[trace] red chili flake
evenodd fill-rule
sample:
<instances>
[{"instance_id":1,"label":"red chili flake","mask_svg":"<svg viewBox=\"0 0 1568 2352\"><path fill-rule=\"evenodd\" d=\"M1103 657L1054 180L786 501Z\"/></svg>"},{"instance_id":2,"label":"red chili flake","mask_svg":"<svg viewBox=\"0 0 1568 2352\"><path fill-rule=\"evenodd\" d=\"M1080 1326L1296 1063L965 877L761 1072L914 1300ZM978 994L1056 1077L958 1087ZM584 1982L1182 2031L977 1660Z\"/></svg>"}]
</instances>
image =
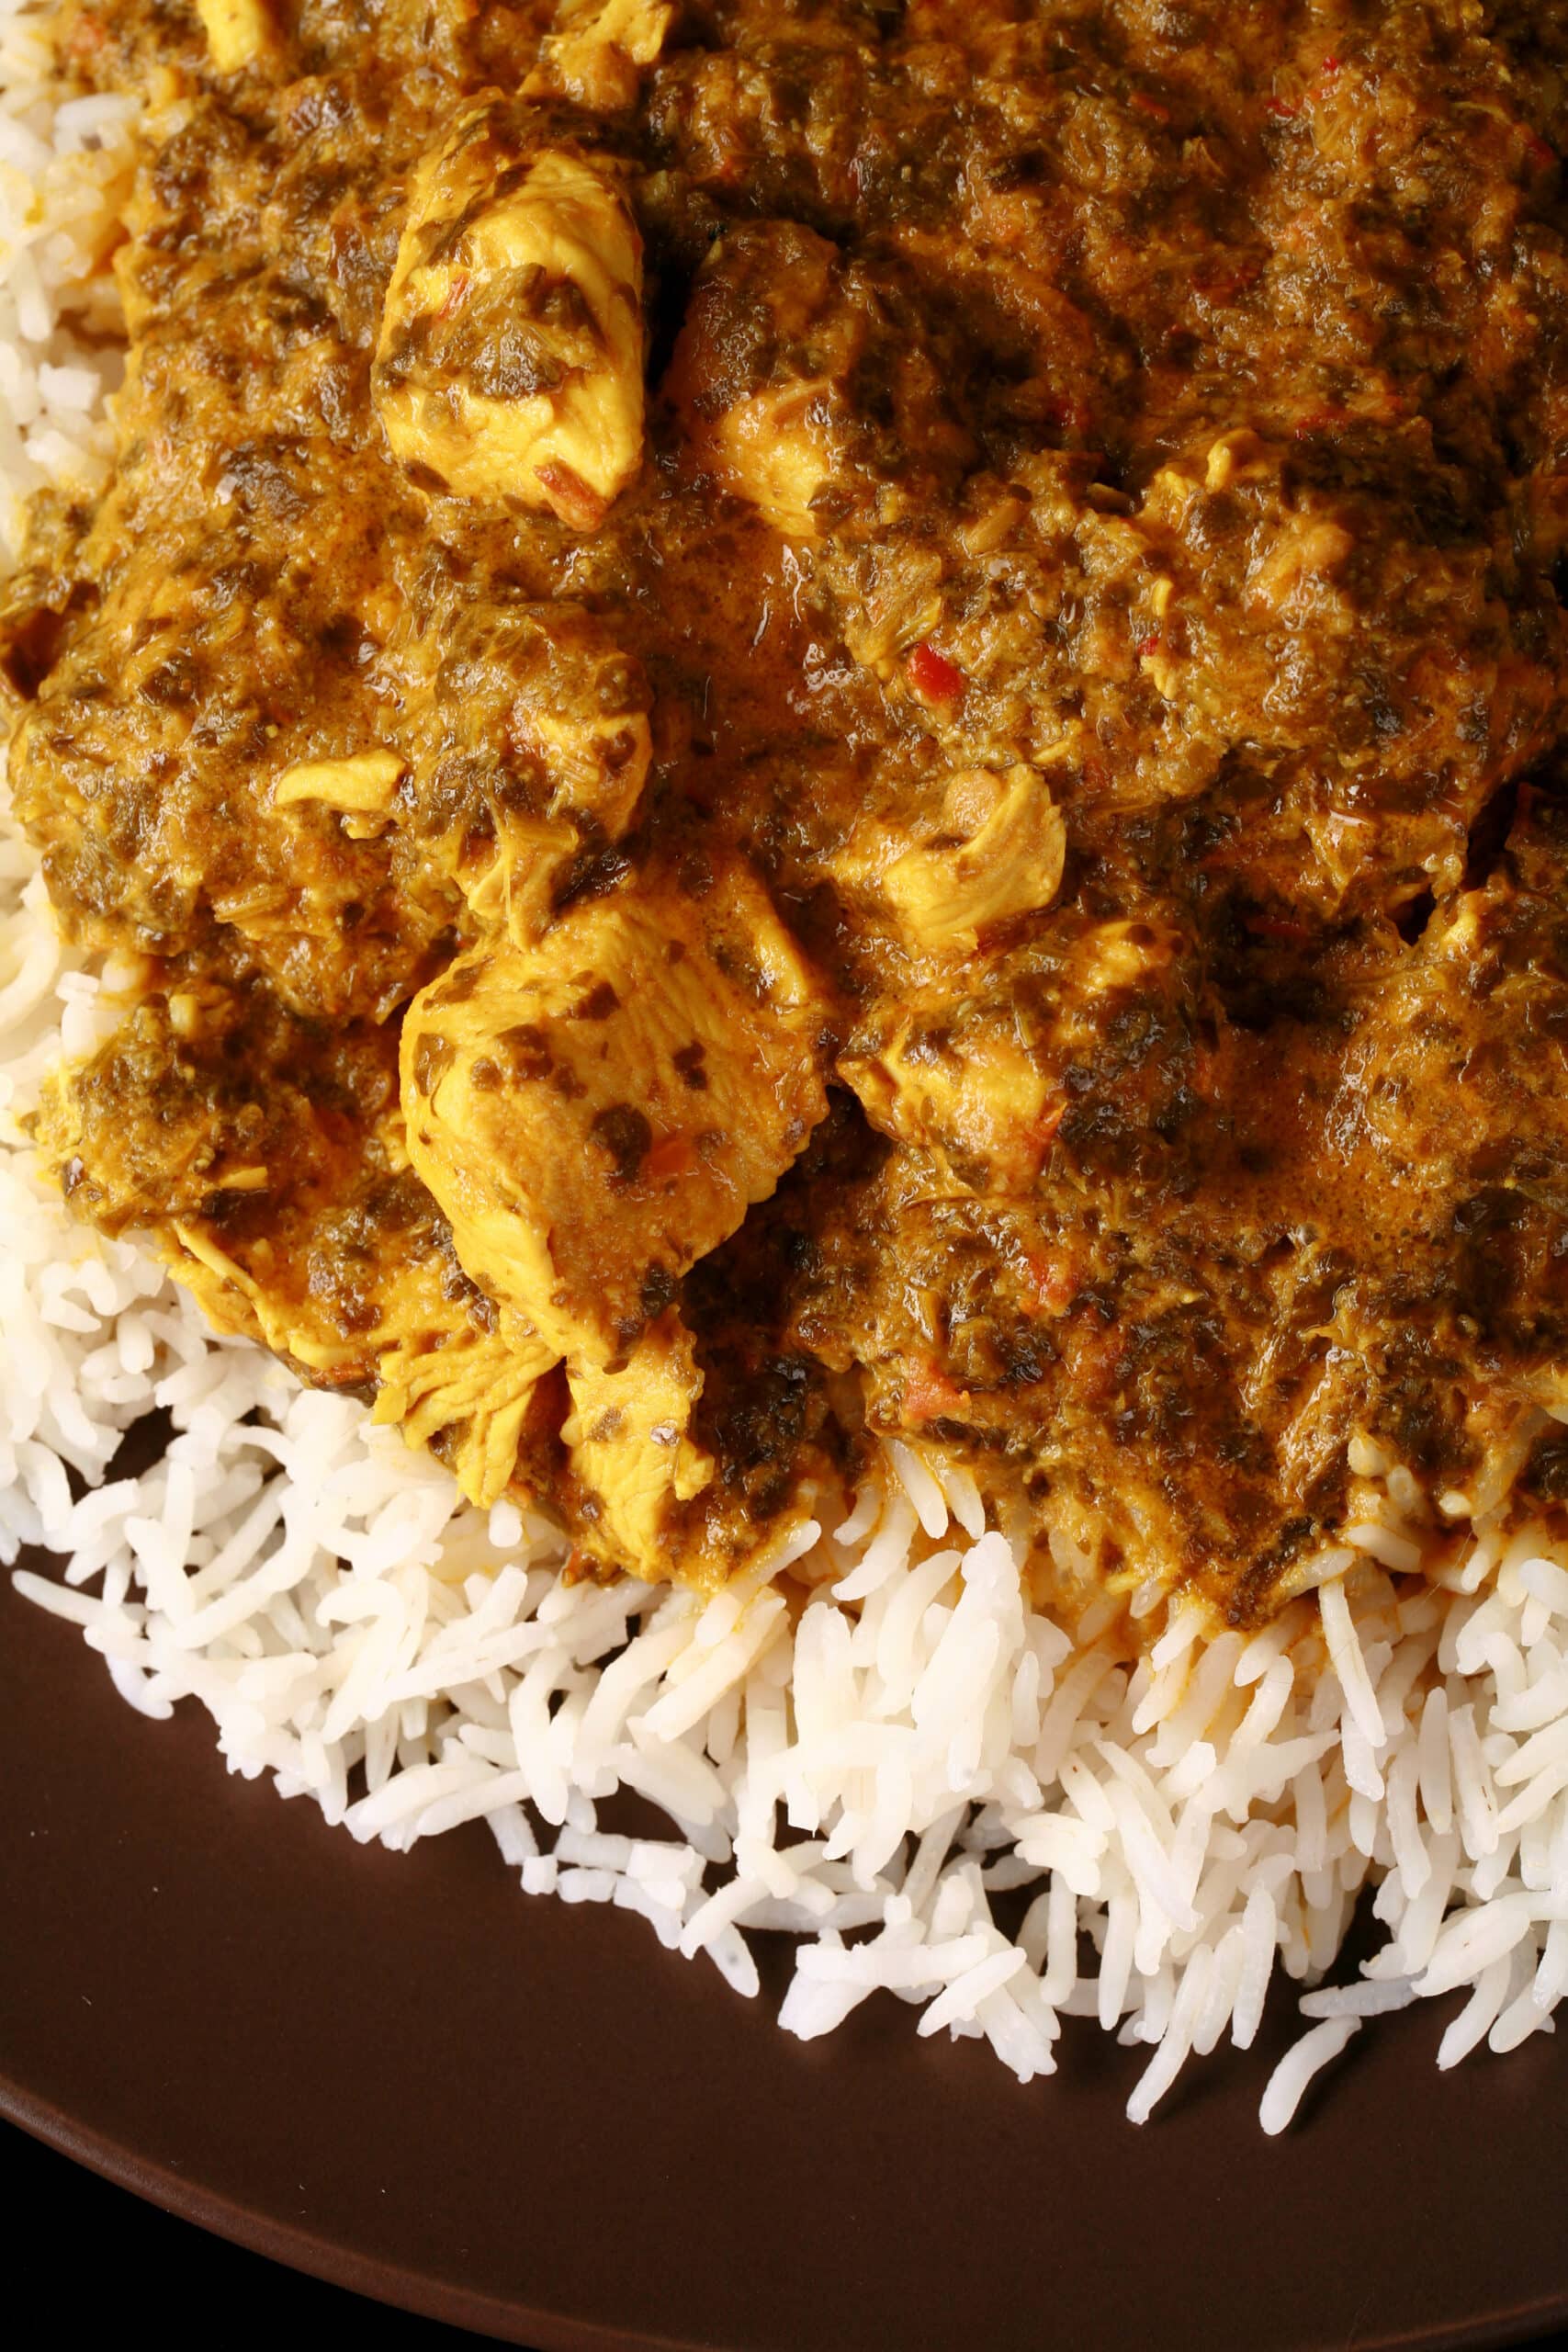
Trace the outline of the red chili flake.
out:
<instances>
[{"instance_id":1,"label":"red chili flake","mask_svg":"<svg viewBox=\"0 0 1568 2352\"><path fill-rule=\"evenodd\" d=\"M1140 658L1152 654L1161 644L1161 635L1156 631L1146 635L1137 642L1136 650Z\"/></svg>"},{"instance_id":2,"label":"red chili flake","mask_svg":"<svg viewBox=\"0 0 1568 2352\"><path fill-rule=\"evenodd\" d=\"M907 659L906 669L912 692L923 702L939 705L954 704L962 699L967 684L964 673L924 640L913 647Z\"/></svg>"},{"instance_id":3,"label":"red chili flake","mask_svg":"<svg viewBox=\"0 0 1568 2352\"><path fill-rule=\"evenodd\" d=\"M1296 420L1292 428L1294 436L1299 439L1304 439L1319 432L1334 429L1348 422L1348 413L1341 407L1326 406L1304 413Z\"/></svg>"},{"instance_id":4,"label":"red chili flake","mask_svg":"<svg viewBox=\"0 0 1568 2352\"><path fill-rule=\"evenodd\" d=\"M1295 119L1299 115L1301 110L1298 105L1278 97L1269 97L1265 103L1267 111L1280 119Z\"/></svg>"},{"instance_id":5,"label":"red chili flake","mask_svg":"<svg viewBox=\"0 0 1568 2352\"><path fill-rule=\"evenodd\" d=\"M969 1393L955 1386L931 1360L913 1360L907 1370L901 1401L901 1419L906 1426L919 1426L939 1416L953 1414L970 1406Z\"/></svg>"},{"instance_id":6,"label":"red chili flake","mask_svg":"<svg viewBox=\"0 0 1568 2352\"><path fill-rule=\"evenodd\" d=\"M1171 116L1169 107L1146 93L1139 91L1132 94L1129 102L1132 107L1152 121L1162 125L1170 123Z\"/></svg>"},{"instance_id":7,"label":"red chili flake","mask_svg":"<svg viewBox=\"0 0 1568 2352\"><path fill-rule=\"evenodd\" d=\"M1331 54L1322 61L1320 71L1325 77L1330 76L1339 72L1342 61L1337 54Z\"/></svg>"},{"instance_id":8,"label":"red chili flake","mask_svg":"<svg viewBox=\"0 0 1568 2352\"><path fill-rule=\"evenodd\" d=\"M1071 1257L1065 1254L1054 1261L1030 1254L1024 1259L1021 1270L1029 1292L1024 1306L1024 1314L1045 1313L1061 1316L1071 1306L1079 1287L1077 1270Z\"/></svg>"},{"instance_id":9,"label":"red chili flake","mask_svg":"<svg viewBox=\"0 0 1568 2352\"><path fill-rule=\"evenodd\" d=\"M1253 914L1244 917L1244 927L1250 935L1292 943L1304 943L1313 936L1308 926L1294 919L1259 914Z\"/></svg>"},{"instance_id":10,"label":"red chili flake","mask_svg":"<svg viewBox=\"0 0 1568 2352\"><path fill-rule=\"evenodd\" d=\"M1054 1140L1066 1114L1067 1103L1063 1100L1048 1105L1037 1119L1031 1123L1029 1130L1030 1139L1037 1148L1043 1159Z\"/></svg>"},{"instance_id":11,"label":"red chili flake","mask_svg":"<svg viewBox=\"0 0 1568 2352\"><path fill-rule=\"evenodd\" d=\"M450 318L465 300L471 282L470 273L458 271L453 275L447 294L436 315L442 322Z\"/></svg>"}]
</instances>

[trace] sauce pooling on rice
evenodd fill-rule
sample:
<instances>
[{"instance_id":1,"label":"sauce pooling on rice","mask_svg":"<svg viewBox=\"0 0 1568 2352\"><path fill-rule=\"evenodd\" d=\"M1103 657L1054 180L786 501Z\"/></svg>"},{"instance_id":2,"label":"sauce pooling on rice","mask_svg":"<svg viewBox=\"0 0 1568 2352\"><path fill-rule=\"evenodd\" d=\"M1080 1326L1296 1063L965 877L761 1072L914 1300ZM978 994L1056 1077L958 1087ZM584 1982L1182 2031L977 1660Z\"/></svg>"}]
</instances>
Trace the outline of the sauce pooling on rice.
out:
<instances>
[{"instance_id":1,"label":"sauce pooling on rice","mask_svg":"<svg viewBox=\"0 0 1568 2352\"><path fill-rule=\"evenodd\" d=\"M131 347L113 480L96 508L46 501L5 609L16 800L73 937L137 959L138 991L117 1035L51 1086L39 1131L73 1204L108 1231L149 1230L210 1312L433 1447L476 1500L535 1497L570 1528L584 1563L716 1584L893 1434L967 1467L993 1508L1090 1580L1202 1588L1234 1624L1260 1622L1353 1507L1358 1437L1469 1513L1508 1490L1560 1504L1568 1306L1568 811L1560 797L1564 333L1559 32L1549 15L1445 8L689 5L350 9L204 0L198 14L132 4L67 11L64 54L86 81L145 93L149 128L122 273Z\"/></svg>"}]
</instances>

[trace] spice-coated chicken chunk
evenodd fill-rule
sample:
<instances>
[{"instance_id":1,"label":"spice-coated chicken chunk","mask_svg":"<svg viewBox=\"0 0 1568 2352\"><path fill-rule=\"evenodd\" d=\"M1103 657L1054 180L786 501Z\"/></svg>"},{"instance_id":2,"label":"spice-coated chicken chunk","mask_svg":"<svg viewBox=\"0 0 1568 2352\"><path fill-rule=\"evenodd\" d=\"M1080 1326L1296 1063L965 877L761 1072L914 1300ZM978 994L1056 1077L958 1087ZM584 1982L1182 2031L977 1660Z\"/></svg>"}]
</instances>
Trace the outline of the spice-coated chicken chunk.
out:
<instances>
[{"instance_id":1,"label":"spice-coated chicken chunk","mask_svg":"<svg viewBox=\"0 0 1568 2352\"><path fill-rule=\"evenodd\" d=\"M373 379L377 406L394 456L419 487L504 505L547 508L577 529L592 529L635 474L642 456L643 399L640 237L622 188L602 160L578 149L546 143L527 111L513 121L496 101L464 109L444 141L418 164L387 297Z\"/></svg>"}]
</instances>

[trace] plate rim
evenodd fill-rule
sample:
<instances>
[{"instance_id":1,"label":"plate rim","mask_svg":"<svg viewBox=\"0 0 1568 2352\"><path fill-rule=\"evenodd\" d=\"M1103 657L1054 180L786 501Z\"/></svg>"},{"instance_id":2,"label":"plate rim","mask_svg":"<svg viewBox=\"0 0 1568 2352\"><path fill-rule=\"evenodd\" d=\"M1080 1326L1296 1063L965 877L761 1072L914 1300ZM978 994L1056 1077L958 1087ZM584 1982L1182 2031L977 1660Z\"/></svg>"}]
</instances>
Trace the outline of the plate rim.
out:
<instances>
[{"instance_id":1,"label":"plate rim","mask_svg":"<svg viewBox=\"0 0 1568 2352\"><path fill-rule=\"evenodd\" d=\"M284 2220L190 2178L113 2135L83 2121L0 2070L0 2117L50 2149L141 2200L210 2234L306 2276L393 2308L536 2352L692 2352L688 2345L668 2335L626 2333L492 2295L355 2249L344 2241Z\"/></svg>"},{"instance_id":2,"label":"plate rim","mask_svg":"<svg viewBox=\"0 0 1568 2352\"><path fill-rule=\"evenodd\" d=\"M533 2352L698 2352L692 2340L640 2331L630 2334L493 2295L374 2256L204 2186L27 2089L0 2068L0 2116L48 2147L133 2196L207 2233L297 2272L384 2305ZM1536 2343L1552 2330L1568 2330L1568 2287L1510 2310L1431 2328L1355 2338L1354 2352L1502 2352ZM709 2342L701 2352L728 2352Z\"/></svg>"}]
</instances>

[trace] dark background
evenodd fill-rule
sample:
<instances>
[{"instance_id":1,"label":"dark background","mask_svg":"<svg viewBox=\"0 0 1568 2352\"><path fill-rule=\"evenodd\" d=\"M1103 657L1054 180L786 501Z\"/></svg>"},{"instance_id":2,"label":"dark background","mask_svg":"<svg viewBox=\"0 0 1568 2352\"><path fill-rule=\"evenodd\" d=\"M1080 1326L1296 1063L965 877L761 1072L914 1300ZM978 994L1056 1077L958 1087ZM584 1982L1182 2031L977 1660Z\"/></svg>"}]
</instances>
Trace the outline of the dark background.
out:
<instances>
[{"instance_id":1,"label":"dark background","mask_svg":"<svg viewBox=\"0 0 1568 2352\"><path fill-rule=\"evenodd\" d=\"M172 2217L91 2174L10 2125L0 2124L0 2191L11 2245L24 2265L29 2246L79 2247L85 2258L63 2284L75 2327L85 2332L96 2323L122 2324L128 2303L151 2275L156 2277L160 2337L173 2346L213 2330L215 2312L243 2314L245 2335L280 2331L279 2341L310 2344L332 2337L348 2346L374 2344L378 2352L457 2352L484 2341L467 2333L402 2312L295 2273ZM1568 2352L1568 2334L1534 2340L1547 2352ZM1245 2346L1217 2347L1215 2352L1246 2352ZM889 2352L918 2352L918 2347L889 2346Z\"/></svg>"},{"instance_id":2,"label":"dark background","mask_svg":"<svg viewBox=\"0 0 1568 2352\"><path fill-rule=\"evenodd\" d=\"M378 2352L454 2352L486 2340L371 2301L295 2272L176 2219L97 2177L9 2124L0 2124L0 2204L14 2260L25 2267L31 2251L48 2245L74 2337L83 2340L96 2324L123 2330L127 2310L141 2305L143 2288L155 2277L159 2338L175 2347L197 2338L265 2341L275 2329L280 2345L332 2340L348 2346L375 2344ZM215 2322L218 2312L231 2313L232 2330Z\"/></svg>"}]
</instances>

